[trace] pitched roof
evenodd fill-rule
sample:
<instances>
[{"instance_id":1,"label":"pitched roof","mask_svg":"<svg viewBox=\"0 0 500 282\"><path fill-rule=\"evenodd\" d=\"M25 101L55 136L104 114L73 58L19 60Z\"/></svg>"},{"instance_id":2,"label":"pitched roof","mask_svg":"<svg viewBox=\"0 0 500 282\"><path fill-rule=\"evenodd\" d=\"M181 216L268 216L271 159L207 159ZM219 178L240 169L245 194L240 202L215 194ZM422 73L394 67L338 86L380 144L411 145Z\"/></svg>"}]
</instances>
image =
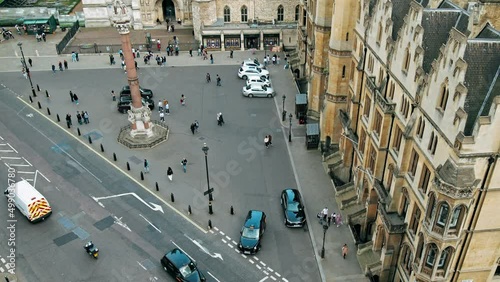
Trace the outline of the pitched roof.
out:
<instances>
[{"instance_id":1,"label":"pitched roof","mask_svg":"<svg viewBox=\"0 0 500 282\"><path fill-rule=\"evenodd\" d=\"M488 115L493 99L500 94L500 80L499 76L500 68L500 39L487 39L482 38L478 39L472 39L468 40L466 50L464 55L464 59L467 63L467 68L465 76L464 83L468 90L465 100L464 109L467 113L467 119L465 124L464 133L467 136L471 136L478 117Z\"/></svg>"},{"instance_id":2,"label":"pitched roof","mask_svg":"<svg viewBox=\"0 0 500 282\"><path fill-rule=\"evenodd\" d=\"M392 37L393 41L397 41L397 36L399 31L403 25L404 21L404 17L407 15L410 8L410 2L413 0L400 0L396 1L392 1L392 10L391 19L393 24L392 29Z\"/></svg>"},{"instance_id":3,"label":"pitched roof","mask_svg":"<svg viewBox=\"0 0 500 282\"><path fill-rule=\"evenodd\" d=\"M473 186L476 181L474 171L474 166L458 166L453 162L448 159L444 164L439 166L436 170L439 177L445 182L458 188L465 188Z\"/></svg>"}]
</instances>

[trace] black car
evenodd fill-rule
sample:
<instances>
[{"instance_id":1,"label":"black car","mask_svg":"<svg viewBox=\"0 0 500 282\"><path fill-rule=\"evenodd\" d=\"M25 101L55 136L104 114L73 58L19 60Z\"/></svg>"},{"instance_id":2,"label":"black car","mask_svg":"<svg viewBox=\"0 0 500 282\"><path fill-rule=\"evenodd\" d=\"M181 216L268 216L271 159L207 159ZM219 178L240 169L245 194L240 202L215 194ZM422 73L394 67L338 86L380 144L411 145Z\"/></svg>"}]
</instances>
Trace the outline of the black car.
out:
<instances>
[{"instance_id":1,"label":"black car","mask_svg":"<svg viewBox=\"0 0 500 282\"><path fill-rule=\"evenodd\" d=\"M261 240L266 228L266 216L264 212L256 210L250 210L247 216L243 227L240 233L242 235L240 236L239 249L245 254L255 254L260 250L261 246Z\"/></svg>"},{"instance_id":2,"label":"black car","mask_svg":"<svg viewBox=\"0 0 500 282\"><path fill-rule=\"evenodd\" d=\"M305 212L303 208L301 196L298 190L294 189L289 189L289 188L282 191L281 196L281 205L283 209L284 217L284 222L285 226L290 227L303 227L306 222Z\"/></svg>"},{"instance_id":3,"label":"black car","mask_svg":"<svg viewBox=\"0 0 500 282\"><path fill-rule=\"evenodd\" d=\"M139 87L141 97L150 99L153 97L153 93L152 90ZM127 86L124 86L120 92L120 97L123 96L127 95L130 96L131 94L130 88L127 84Z\"/></svg>"},{"instance_id":4,"label":"black car","mask_svg":"<svg viewBox=\"0 0 500 282\"><path fill-rule=\"evenodd\" d=\"M165 254L161 259L160 262L165 271L172 275L177 281L195 282L206 281L206 279L202 272L198 270L196 263L187 255L181 250L176 248Z\"/></svg>"},{"instance_id":5,"label":"black car","mask_svg":"<svg viewBox=\"0 0 500 282\"><path fill-rule=\"evenodd\" d=\"M131 107L132 100L131 96L122 96L124 97L120 97L118 103L117 102L117 107L118 111L122 113L126 113ZM142 104L143 106L147 104L145 103L148 103L148 107L152 110L154 109L154 102L152 99L142 98Z\"/></svg>"}]
</instances>

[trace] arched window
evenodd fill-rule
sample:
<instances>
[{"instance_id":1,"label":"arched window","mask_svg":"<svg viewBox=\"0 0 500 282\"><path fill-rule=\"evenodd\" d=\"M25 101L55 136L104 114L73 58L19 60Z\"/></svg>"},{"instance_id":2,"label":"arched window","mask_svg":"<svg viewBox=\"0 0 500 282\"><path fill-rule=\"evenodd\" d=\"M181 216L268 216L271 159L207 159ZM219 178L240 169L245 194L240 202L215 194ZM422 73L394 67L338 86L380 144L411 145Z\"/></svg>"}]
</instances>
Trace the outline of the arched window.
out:
<instances>
[{"instance_id":1,"label":"arched window","mask_svg":"<svg viewBox=\"0 0 500 282\"><path fill-rule=\"evenodd\" d=\"M446 202L442 202L444 203L441 203L436 221L436 224L441 227L444 227L446 224L449 212L449 206Z\"/></svg>"},{"instance_id":2,"label":"arched window","mask_svg":"<svg viewBox=\"0 0 500 282\"><path fill-rule=\"evenodd\" d=\"M299 21L300 13L300 7L298 4L295 8L295 21Z\"/></svg>"},{"instance_id":3,"label":"arched window","mask_svg":"<svg viewBox=\"0 0 500 282\"><path fill-rule=\"evenodd\" d=\"M406 72L408 71L411 57L410 51L408 47L407 46L405 54L405 58L403 62L403 71Z\"/></svg>"},{"instance_id":4,"label":"arched window","mask_svg":"<svg viewBox=\"0 0 500 282\"><path fill-rule=\"evenodd\" d=\"M380 44L381 39L382 35L382 25L383 24L379 23L377 35L377 39L376 43L379 44Z\"/></svg>"},{"instance_id":5,"label":"arched window","mask_svg":"<svg viewBox=\"0 0 500 282\"><path fill-rule=\"evenodd\" d=\"M425 265L432 268L434 266L436 259L436 258L438 251L437 246L434 244L429 244L428 247L427 255L425 261Z\"/></svg>"},{"instance_id":6,"label":"arched window","mask_svg":"<svg viewBox=\"0 0 500 282\"><path fill-rule=\"evenodd\" d=\"M248 22L248 10L246 6L242 6L241 9L241 22Z\"/></svg>"},{"instance_id":7,"label":"arched window","mask_svg":"<svg viewBox=\"0 0 500 282\"><path fill-rule=\"evenodd\" d=\"M420 263L423 249L424 243L424 239L422 233L420 233L418 237L418 241L417 248L415 256L415 261L417 264L418 265Z\"/></svg>"},{"instance_id":8,"label":"arched window","mask_svg":"<svg viewBox=\"0 0 500 282\"><path fill-rule=\"evenodd\" d=\"M449 93L449 91L446 85L447 84L443 84L441 91L438 108L439 108L443 111L445 111L446 110Z\"/></svg>"},{"instance_id":9,"label":"arched window","mask_svg":"<svg viewBox=\"0 0 500 282\"><path fill-rule=\"evenodd\" d=\"M277 21L283 21L284 19L284 7L281 5L279 5L277 11Z\"/></svg>"},{"instance_id":10,"label":"arched window","mask_svg":"<svg viewBox=\"0 0 500 282\"><path fill-rule=\"evenodd\" d=\"M426 219L429 224L432 224L432 222L434 215L436 207L436 202L434 193L430 193L429 196L428 204L427 209Z\"/></svg>"},{"instance_id":11,"label":"arched window","mask_svg":"<svg viewBox=\"0 0 500 282\"><path fill-rule=\"evenodd\" d=\"M406 244L403 248L403 250L401 260L401 264L406 274L409 276L411 272L411 266L413 259L413 255L409 246L407 245Z\"/></svg>"},{"instance_id":12,"label":"arched window","mask_svg":"<svg viewBox=\"0 0 500 282\"><path fill-rule=\"evenodd\" d=\"M465 217L465 213L466 211L464 206L460 205L454 209L452 214L451 217L449 225L448 233L458 235L458 233L461 229L462 222Z\"/></svg>"},{"instance_id":13,"label":"arched window","mask_svg":"<svg viewBox=\"0 0 500 282\"><path fill-rule=\"evenodd\" d=\"M224 9L224 22L227 23L231 21L230 12L230 8L227 6L225 6Z\"/></svg>"},{"instance_id":14,"label":"arched window","mask_svg":"<svg viewBox=\"0 0 500 282\"><path fill-rule=\"evenodd\" d=\"M438 270L442 270L444 271L442 275L444 278L446 275L447 271L451 258L452 254L453 256L454 250L452 247L448 247L444 250L443 250L440 256L438 263Z\"/></svg>"}]
</instances>

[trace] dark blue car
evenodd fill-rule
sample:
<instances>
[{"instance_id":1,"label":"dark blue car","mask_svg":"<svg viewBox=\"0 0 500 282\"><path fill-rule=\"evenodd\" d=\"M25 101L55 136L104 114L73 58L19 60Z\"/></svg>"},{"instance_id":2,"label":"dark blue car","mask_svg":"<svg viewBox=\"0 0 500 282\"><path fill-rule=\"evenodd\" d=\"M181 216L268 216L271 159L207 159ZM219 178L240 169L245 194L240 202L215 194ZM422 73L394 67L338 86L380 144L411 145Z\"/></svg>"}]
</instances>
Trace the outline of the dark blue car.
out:
<instances>
[{"instance_id":1,"label":"dark blue car","mask_svg":"<svg viewBox=\"0 0 500 282\"><path fill-rule=\"evenodd\" d=\"M266 228L266 216L264 212L257 210L250 210L247 215L244 225L240 233L242 235L240 236L239 249L245 254L255 254L260 250L261 246L261 240Z\"/></svg>"},{"instance_id":2,"label":"dark blue car","mask_svg":"<svg viewBox=\"0 0 500 282\"><path fill-rule=\"evenodd\" d=\"M285 226L290 227L303 227L306 222L305 212L304 211L301 196L298 190L294 189L284 189L281 194L281 205L283 210L284 216L284 222Z\"/></svg>"}]
</instances>

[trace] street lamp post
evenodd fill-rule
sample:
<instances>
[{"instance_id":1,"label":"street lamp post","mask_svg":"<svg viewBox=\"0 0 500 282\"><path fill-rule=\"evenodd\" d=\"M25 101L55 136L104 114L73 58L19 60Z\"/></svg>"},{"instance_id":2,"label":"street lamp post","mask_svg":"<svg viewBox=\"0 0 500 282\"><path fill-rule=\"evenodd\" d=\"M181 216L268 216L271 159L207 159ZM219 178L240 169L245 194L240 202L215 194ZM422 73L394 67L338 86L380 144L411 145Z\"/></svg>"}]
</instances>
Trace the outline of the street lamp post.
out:
<instances>
[{"instance_id":1,"label":"street lamp post","mask_svg":"<svg viewBox=\"0 0 500 282\"><path fill-rule=\"evenodd\" d=\"M19 47L21 52L22 58L22 63L24 68L27 73L28 78L31 86L32 92L34 97L36 97L36 93L32 82L29 68L27 66L22 47L22 42L18 42L17 44Z\"/></svg>"},{"instance_id":2,"label":"street lamp post","mask_svg":"<svg viewBox=\"0 0 500 282\"><path fill-rule=\"evenodd\" d=\"M212 194L213 190L214 189L210 188L209 180L208 163L208 154L209 148L206 143L204 143L202 149L205 155L206 172L207 178L207 190L204 194L209 196L209 214L213 214L212 206L211 202L213 201L213 197Z\"/></svg>"},{"instance_id":3,"label":"street lamp post","mask_svg":"<svg viewBox=\"0 0 500 282\"><path fill-rule=\"evenodd\" d=\"M323 238L321 254L321 258L324 258L325 256L325 243L326 233L328 229L329 228L327 224L325 224L327 223L323 224L323 234L324 234Z\"/></svg>"},{"instance_id":4,"label":"street lamp post","mask_svg":"<svg viewBox=\"0 0 500 282\"><path fill-rule=\"evenodd\" d=\"M291 136L292 124L292 115L290 112L289 117L289 133L288 138L289 136L289 142L292 142Z\"/></svg>"},{"instance_id":5,"label":"street lamp post","mask_svg":"<svg viewBox=\"0 0 500 282\"><path fill-rule=\"evenodd\" d=\"M285 101L286 97L284 94L282 97L283 104L282 107L282 121L285 121L286 119Z\"/></svg>"}]
</instances>

